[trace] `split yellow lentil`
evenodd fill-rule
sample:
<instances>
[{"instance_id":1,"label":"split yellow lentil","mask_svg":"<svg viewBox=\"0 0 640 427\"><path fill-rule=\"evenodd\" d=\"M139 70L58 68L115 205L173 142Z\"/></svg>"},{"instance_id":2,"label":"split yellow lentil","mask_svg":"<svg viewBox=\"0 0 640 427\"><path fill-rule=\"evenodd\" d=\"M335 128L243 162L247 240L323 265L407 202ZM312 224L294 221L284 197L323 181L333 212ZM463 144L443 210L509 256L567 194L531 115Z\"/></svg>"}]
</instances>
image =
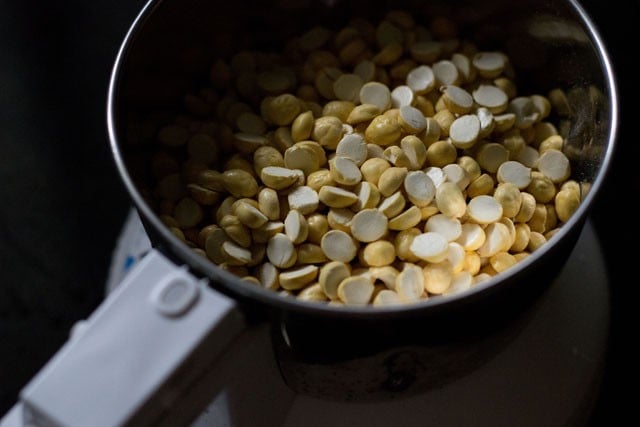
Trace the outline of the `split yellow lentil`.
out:
<instances>
[{"instance_id":1,"label":"split yellow lentil","mask_svg":"<svg viewBox=\"0 0 640 427\"><path fill-rule=\"evenodd\" d=\"M578 209L588 184L572 179L571 161L563 151L562 127L550 120L571 110L565 93L556 87L546 95L521 93L510 59L502 52L481 50L470 40L451 39L457 33L451 21L438 18L421 23L402 11L390 11L379 23L354 20L338 31L318 26L289 41L281 53L265 53L246 49L211 65L210 86L184 96L185 112L157 126L151 169L156 180L148 194L169 230L200 254L248 283L316 304L390 306L463 292L508 269L545 244Z\"/></svg>"}]
</instances>

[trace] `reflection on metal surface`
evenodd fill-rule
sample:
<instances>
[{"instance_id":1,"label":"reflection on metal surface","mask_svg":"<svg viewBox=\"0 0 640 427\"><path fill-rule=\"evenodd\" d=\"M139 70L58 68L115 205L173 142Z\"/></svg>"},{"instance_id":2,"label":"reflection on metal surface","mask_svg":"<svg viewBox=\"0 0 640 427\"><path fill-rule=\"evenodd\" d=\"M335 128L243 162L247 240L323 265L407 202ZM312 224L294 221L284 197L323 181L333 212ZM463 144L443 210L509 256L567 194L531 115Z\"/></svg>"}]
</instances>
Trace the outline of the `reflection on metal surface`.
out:
<instances>
[{"instance_id":1,"label":"reflection on metal surface","mask_svg":"<svg viewBox=\"0 0 640 427\"><path fill-rule=\"evenodd\" d=\"M535 20L532 20L529 25L529 33L534 37L543 40L548 40L556 43L560 42L579 43L589 43L589 39L582 28L574 22L572 22L550 15L540 16Z\"/></svg>"}]
</instances>

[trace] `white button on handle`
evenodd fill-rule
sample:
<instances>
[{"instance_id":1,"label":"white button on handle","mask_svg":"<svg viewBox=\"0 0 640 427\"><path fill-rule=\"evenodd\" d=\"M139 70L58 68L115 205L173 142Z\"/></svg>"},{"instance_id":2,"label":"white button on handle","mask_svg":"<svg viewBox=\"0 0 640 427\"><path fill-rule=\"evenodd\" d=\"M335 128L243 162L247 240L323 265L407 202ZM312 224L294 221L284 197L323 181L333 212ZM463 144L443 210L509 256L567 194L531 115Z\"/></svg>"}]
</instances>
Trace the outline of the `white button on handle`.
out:
<instances>
[{"instance_id":1,"label":"white button on handle","mask_svg":"<svg viewBox=\"0 0 640 427\"><path fill-rule=\"evenodd\" d=\"M165 316L172 317L177 317L186 313L193 305L197 301L199 294L199 290L197 282L189 275L186 272L178 270L164 278L161 282L156 285L151 294L151 302L158 312Z\"/></svg>"}]
</instances>

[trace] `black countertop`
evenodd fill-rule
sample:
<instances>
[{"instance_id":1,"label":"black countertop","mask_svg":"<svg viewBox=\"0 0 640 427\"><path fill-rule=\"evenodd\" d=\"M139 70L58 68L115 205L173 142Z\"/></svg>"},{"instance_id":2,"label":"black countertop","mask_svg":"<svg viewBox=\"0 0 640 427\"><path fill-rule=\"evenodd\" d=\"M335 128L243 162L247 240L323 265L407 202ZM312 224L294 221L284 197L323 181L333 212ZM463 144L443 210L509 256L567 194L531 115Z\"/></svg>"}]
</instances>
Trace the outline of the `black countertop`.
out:
<instances>
[{"instance_id":1,"label":"black countertop","mask_svg":"<svg viewBox=\"0 0 640 427\"><path fill-rule=\"evenodd\" d=\"M129 201L113 165L106 135L105 112L108 79L118 47L130 24L144 3L140 0L120 1L19 2L0 0L0 418L16 400L17 393L64 342L73 323L89 315L102 299L105 279L113 246L129 206ZM640 2L602 2L584 0L583 4L594 20L609 50L618 79L622 111L618 145L611 171L591 216L603 246L611 280L612 328L604 381L593 419L593 425L607 424L613 415L625 415L628 410L620 383L635 383L626 345L634 283L628 279L638 268L632 262L638 236L632 203L640 191L640 180L636 177L640 146L637 141L638 78L632 65L637 51L634 30L640 20Z\"/></svg>"}]
</instances>

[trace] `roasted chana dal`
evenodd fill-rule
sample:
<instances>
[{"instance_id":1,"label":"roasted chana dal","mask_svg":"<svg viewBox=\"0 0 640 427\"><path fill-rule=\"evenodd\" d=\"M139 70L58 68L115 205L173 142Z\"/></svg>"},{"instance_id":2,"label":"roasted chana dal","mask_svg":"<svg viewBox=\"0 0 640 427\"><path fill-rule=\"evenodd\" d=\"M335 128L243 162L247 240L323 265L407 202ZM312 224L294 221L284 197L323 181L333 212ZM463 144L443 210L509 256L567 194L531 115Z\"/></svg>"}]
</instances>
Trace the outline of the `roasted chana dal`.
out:
<instances>
[{"instance_id":1,"label":"roasted chana dal","mask_svg":"<svg viewBox=\"0 0 640 427\"><path fill-rule=\"evenodd\" d=\"M560 88L547 93L521 93L512 64L504 52L479 50L471 40L458 39L455 25L443 17L421 24L404 11L391 11L378 23L356 18L339 31L317 26L286 43L280 52L240 51L211 65L209 83L196 93L185 94L182 113L158 126L151 168L156 178L149 201L171 231L199 254L246 281L300 300L331 304L388 306L459 293L512 267L546 243L579 207L584 189L572 176L571 163L563 151L564 139L558 120L566 110L567 96Z\"/></svg>"}]
</instances>

